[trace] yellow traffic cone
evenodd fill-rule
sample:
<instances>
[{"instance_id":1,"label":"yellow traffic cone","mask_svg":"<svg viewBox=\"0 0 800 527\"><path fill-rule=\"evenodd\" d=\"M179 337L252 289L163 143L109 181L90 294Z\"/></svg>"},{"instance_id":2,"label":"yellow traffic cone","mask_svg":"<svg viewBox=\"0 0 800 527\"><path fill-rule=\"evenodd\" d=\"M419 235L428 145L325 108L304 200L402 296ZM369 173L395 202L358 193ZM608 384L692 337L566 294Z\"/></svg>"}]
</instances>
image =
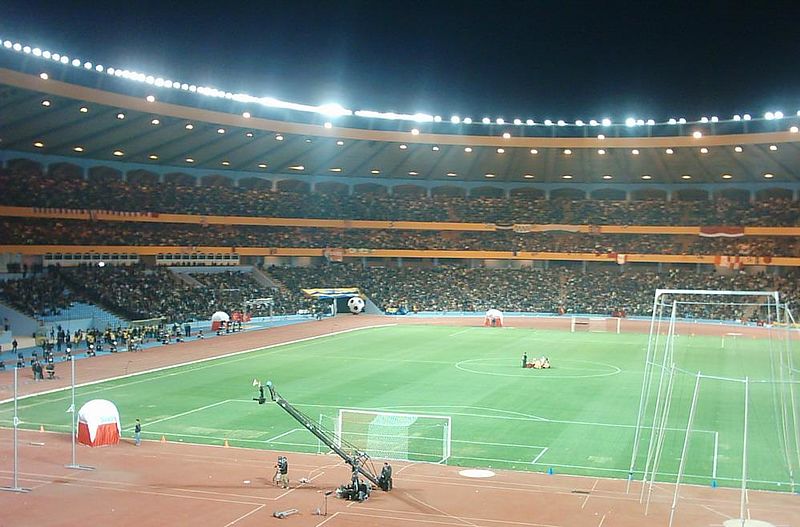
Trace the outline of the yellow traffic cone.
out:
<instances>
[{"instance_id":1,"label":"yellow traffic cone","mask_svg":"<svg viewBox=\"0 0 800 527\"><path fill-rule=\"evenodd\" d=\"M160 442L162 443L166 443L167 441L167 440L165 436L166 435L162 435Z\"/></svg>"},{"instance_id":2,"label":"yellow traffic cone","mask_svg":"<svg viewBox=\"0 0 800 527\"><path fill-rule=\"evenodd\" d=\"M38 431L42 432L45 432L44 426L42 425L40 425L40 430Z\"/></svg>"},{"instance_id":3,"label":"yellow traffic cone","mask_svg":"<svg viewBox=\"0 0 800 527\"><path fill-rule=\"evenodd\" d=\"M224 448L228 448L229 447L229 443L227 439L225 439L224 442Z\"/></svg>"}]
</instances>

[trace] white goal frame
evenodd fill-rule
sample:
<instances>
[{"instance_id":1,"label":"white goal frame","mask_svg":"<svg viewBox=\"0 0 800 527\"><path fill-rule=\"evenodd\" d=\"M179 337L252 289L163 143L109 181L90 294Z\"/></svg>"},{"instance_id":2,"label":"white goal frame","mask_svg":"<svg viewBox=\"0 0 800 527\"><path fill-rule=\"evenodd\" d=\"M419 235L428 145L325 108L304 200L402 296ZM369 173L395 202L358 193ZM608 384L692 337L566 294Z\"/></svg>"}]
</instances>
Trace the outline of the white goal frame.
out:
<instances>
[{"instance_id":1,"label":"white goal frame","mask_svg":"<svg viewBox=\"0 0 800 527\"><path fill-rule=\"evenodd\" d=\"M570 331L574 333L579 330L579 327L585 325L588 332L609 332L621 334L621 318L617 317L580 316L572 316L570 322Z\"/></svg>"},{"instance_id":2,"label":"white goal frame","mask_svg":"<svg viewBox=\"0 0 800 527\"><path fill-rule=\"evenodd\" d=\"M771 382L787 387L776 402L776 412L780 412L784 448L793 492L796 488L794 466L800 467L800 427L796 393L800 388L800 381L793 360L791 345L793 317L787 305L781 303L778 291L750 291L657 289L655 292L639 407L634 435L628 481L628 492L632 481L643 431L650 429L649 442L643 474L640 502L646 501L645 512L649 509L650 498L660 462L676 374L690 374L695 379L688 419L685 426L680 460L668 524L672 527L679 496L679 491L685 468L690 434L693 430L695 413L702 379L729 382L743 386L743 447L741 481L740 518L746 518L746 497L748 478L748 448L750 387L754 381L748 377L738 378L705 375L701 372L688 371L677 366L674 361L675 328L678 305L699 304L735 306L762 306L767 308L770 343L774 331L786 332L784 345L770 346L770 359L773 363L773 373L779 376ZM743 334L733 330L721 338L721 348L724 349L726 340L734 340ZM683 298L693 295L710 301L688 301ZM654 404L649 400L656 385L657 389ZM719 297L727 297L741 300L720 301ZM766 301L756 302L754 297L763 297ZM709 297L718 297L716 302ZM666 302L665 295L670 295Z\"/></svg>"},{"instance_id":3,"label":"white goal frame","mask_svg":"<svg viewBox=\"0 0 800 527\"><path fill-rule=\"evenodd\" d=\"M340 408L336 420L336 433L337 443L342 442L344 418L345 414L372 415L370 416L380 417L418 419L430 419L439 420L444 423L443 427L442 446L441 458L434 462L438 464L446 464L447 460L451 457L452 441L452 417L445 415L421 414L362 410L356 409ZM365 449L366 453L373 457L402 460L408 460L408 458L387 456L374 456L369 451ZM415 454L412 452L406 452L406 454Z\"/></svg>"}]
</instances>

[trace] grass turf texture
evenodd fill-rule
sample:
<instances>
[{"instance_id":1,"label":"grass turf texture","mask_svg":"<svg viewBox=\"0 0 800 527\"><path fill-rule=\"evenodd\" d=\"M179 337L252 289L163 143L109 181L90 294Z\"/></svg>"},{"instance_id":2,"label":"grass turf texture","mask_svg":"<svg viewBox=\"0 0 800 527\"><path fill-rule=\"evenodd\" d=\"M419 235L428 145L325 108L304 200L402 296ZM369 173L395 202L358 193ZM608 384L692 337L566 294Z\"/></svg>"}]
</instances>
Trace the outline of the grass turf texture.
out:
<instances>
[{"instance_id":1,"label":"grass turf texture","mask_svg":"<svg viewBox=\"0 0 800 527\"><path fill-rule=\"evenodd\" d=\"M647 338L646 334L574 333L527 329L407 325L368 329L300 342L77 388L76 407L95 397L109 399L119 407L124 435L131 438L134 418L143 420L143 438L221 445L227 439L231 446L317 453L318 441L275 404L260 405L253 401L252 379L271 380L286 399L314 419L322 415L336 418L339 407L452 416L452 465L516 469L623 478L627 477L640 394ZM716 465L716 479L721 486L738 486L741 480L743 389L741 383L703 381L687 459L684 482L709 485ZM748 487L790 491L790 478L779 437L780 431L772 386L763 384L751 387ZM768 378L771 371L763 340L739 338L720 349L720 337L678 336L675 355L686 368L739 377ZM675 480L695 377L677 376L658 479ZM70 390L20 400L19 415L24 429L70 430ZM547 354L554 366L551 370L522 369L520 364L523 351L531 358ZM640 478L650 433L648 427L643 434L636 478ZM11 426L12 406L8 403L0 407L0 424Z\"/></svg>"}]
</instances>

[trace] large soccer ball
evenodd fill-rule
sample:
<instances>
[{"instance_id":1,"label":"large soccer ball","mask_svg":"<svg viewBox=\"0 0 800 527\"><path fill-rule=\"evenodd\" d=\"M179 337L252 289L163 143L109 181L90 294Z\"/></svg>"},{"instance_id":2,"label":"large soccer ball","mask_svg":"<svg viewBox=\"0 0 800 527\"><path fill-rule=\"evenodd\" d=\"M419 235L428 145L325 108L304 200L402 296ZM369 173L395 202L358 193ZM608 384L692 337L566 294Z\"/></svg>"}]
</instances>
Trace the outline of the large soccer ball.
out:
<instances>
[{"instance_id":1,"label":"large soccer ball","mask_svg":"<svg viewBox=\"0 0 800 527\"><path fill-rule=\"evenodd\" d=\"M365 303L363 299L357 296L355 296L348 299L347 305L352 314L357 314L362 313L365 307Z\"/></svg>"}]
</instances>

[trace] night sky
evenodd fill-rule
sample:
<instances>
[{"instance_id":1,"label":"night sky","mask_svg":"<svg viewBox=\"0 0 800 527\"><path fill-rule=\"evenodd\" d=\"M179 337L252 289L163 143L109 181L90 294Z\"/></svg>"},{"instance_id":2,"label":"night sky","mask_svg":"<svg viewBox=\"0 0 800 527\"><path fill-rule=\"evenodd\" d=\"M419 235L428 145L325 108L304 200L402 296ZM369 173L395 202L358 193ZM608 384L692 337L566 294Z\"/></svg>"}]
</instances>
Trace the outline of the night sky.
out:
<instances>
[{"instance_id":1,"label":"night sky","mask_svg":"<svg viewBox=\"0 0 800 527\"><path fill-rule=\"evenodd\" d=\"M749 112L759 116L769 109L794 114L800 107L800 2L557 2L511 1L393 2L384 0L331 2L256 0L247 2L71 1L4 0L0 5L0 36L90 60L201 85L312 104L336 102L350 108L462 116L575 120L608 117L620 122L629 116L661 120L684 116L692 120L708 114L728 118L733 114Z\"/></svg>"}]
</instances>

